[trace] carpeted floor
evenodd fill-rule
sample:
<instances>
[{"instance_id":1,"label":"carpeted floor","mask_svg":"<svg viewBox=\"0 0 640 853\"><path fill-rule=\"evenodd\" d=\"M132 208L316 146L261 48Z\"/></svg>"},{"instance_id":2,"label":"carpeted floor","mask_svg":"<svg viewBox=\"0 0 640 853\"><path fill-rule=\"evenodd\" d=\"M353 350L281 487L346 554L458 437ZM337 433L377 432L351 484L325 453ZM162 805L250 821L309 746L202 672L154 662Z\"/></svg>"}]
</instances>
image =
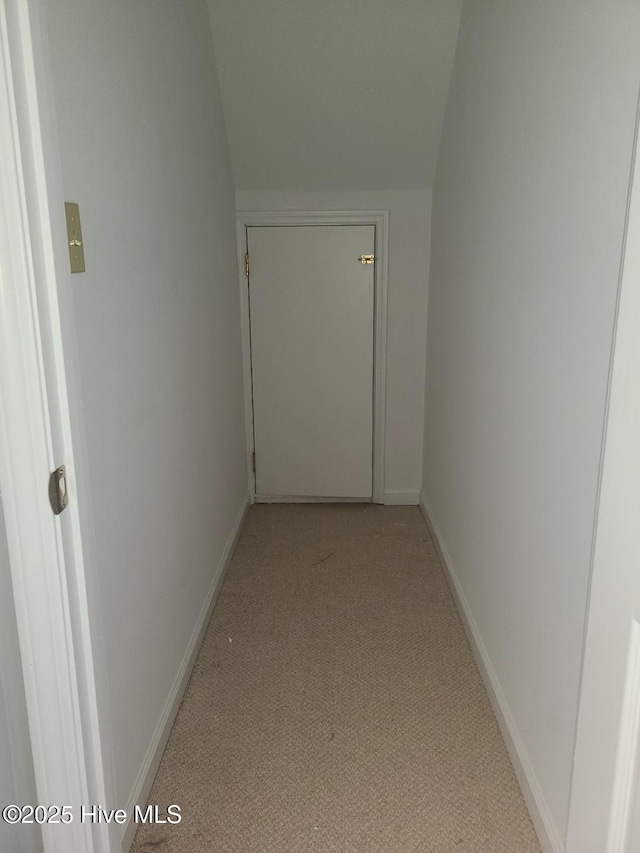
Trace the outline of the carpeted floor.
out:
<instances>
[{"instance_id":1,"label":"carpeted floor","mask_svg":"<svg viewBox=\"0 0 640 853\"><path fill-rule=\"evenodd\" d=\"M428 531L417 508L358 505L264 505L251 508L148 802L181 805L183 821L178 825L140 827L132 849L136 853L464 853L541 853L532 825Z\"/></svg>"}]
</instances>

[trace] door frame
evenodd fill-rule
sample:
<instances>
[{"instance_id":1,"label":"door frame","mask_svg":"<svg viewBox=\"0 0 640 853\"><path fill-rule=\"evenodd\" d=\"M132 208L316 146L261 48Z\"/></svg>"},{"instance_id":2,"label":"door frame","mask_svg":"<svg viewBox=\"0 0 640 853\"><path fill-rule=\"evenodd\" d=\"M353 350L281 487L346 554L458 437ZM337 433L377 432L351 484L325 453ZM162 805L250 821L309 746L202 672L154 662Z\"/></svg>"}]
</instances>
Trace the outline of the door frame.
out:
<instances>
[{"instance_id":1,"label":"door frame","mask_svg":"<svg viewBox=\"0 0 640 853\"><path fill-rule=\"evenodd\" d=\"M640 139L638 133L639 107L636 120L636 132L631 170L612 344L591 557L591 565L572 780L565 851L569 853L628 853L626 838L629 819L639 800L634 795L635 759L640 752L640 623L633 616L631 598L640 596L640 534L637 521L640 516L640 392L637 379L640 373L640 337L637 330L640 317ZM619 618L625 601L629 601L628 618Z\"/></svg>"},{"instance_id":2,"label":"door frame","mask_svg":"<svg viewBox=\"0 0 640 853\"><path fill-rule=\"evenodd\" d=\"M73 822L66 826L42 825L44 853L107 853L117 848L109 827L80 821L80 805L110 803L110 771L104 763L107 730L99 712L98 689L100 662L91 635L100 628L89 620L91 544L86 533L90 501L86 470L82 466L84 440L69 290L62 286L68 273L64 251L55 250L66 245L62 184L43 0L0 0L0 134L4 154L0 180L0 467L10 565L38 804L73 807ZM54 516L47 495L48 472L65 463L70 503L62 516ZM79 491L86 505L80 508Z\"/></svg>"},{"instance_id":3,"label":"door frame","mask_svg":"<svg viewBox=\"0 0 640 853\"><path fill-rule=\"evenodd\" d=\"M255 502L255 478L252 468L252 456L254 449L249 297L248 280L245 271L245 255L247 251L247 227L374 225L374 282L373 451L372 503L384 504L386 397L387 326L389 210L281 210L276 211L238 211L236 215L236 228L240 292L243 370L246 422L246 444L248 480L251 503Z\"/></svg>"}]
</instances>

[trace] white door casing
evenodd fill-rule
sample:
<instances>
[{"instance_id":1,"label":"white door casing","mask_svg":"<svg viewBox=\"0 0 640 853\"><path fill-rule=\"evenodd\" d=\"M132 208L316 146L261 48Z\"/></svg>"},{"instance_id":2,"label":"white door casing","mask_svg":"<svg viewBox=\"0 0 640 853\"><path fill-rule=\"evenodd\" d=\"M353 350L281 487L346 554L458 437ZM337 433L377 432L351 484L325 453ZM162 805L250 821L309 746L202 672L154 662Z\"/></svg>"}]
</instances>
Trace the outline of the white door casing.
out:
<instances>
[{"instance_id":1,"label":"white door casing","mask_svg":"<svg viewBox=\"0 0 640 853\"><path fill-rule=\"evenodd\" d=\"M335 226L352 225L375 226L374 266L373 371L373 466L372 498L373 503L383 503L384 489L384 462L385 440L387 296L389 212L385 211L354 210L346 211L317 211L286 210L282 211L242 211L237 213L237 244L240 286L246 421L246 440L250 494L255 501L255 480L252 471L252 454L254 449L249 296L248 280L245 274L245 255L247 248L247 228L254 226ZM305 498L293 497L299 501Z\"/></svg>"},{"instance_id":2,"label":"white door casing","mask_svg":"<svg viewBox=\"0 0 640 853\"><path fill-rule=\"evenodd\" d=\"M247 242L251 267L249 278L254 435L256 459L256 496L261 499L289 498L372 499L374 264L363 264L357 259L374 253L374 226L340 226L248 227Z\"/></svg>"}]
</instances>

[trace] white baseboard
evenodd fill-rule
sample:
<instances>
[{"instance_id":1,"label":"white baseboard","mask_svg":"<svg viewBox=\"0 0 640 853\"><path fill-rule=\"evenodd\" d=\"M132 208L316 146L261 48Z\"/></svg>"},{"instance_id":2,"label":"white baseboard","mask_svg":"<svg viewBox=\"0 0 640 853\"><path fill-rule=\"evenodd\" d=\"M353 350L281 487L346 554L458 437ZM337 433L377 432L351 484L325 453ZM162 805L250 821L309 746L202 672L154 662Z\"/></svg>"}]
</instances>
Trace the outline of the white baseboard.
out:
<instances>
[{"instance_id":1,"label":"white baseboard","mask_svg":"<svg viewBox=\"0 0 640 853\"><path fill-rule=\"evenodd\" d=\"M211 585L197 621L186 652L152 738L126 807L126 815L133 816L135 804L144 806L148 797L172 727L185 691L202 642L239 537L250 501L248 494L233 526L213 578ZM137 826L130 818L124 828L121 843L122 853L127 853L133 841Z\"/></svg>"},{"instance_id":2,"label":"white baseboard","mask_svg":"<svg viewBox=\"0 0 640 853\"><path fill-rule=\"evenodd\" d=\"M418 491L389 490L384 492L383 501L385 505L414 506L418 505L420 495Z\"/></svg>"},{"instance_id":3,"label":"white baseboard","mask_svg":"<svg viewBox=\"0 0 640 853\"><path fill-rule=\"evenodd\" d=\"M305 504L312 503L316 504L325 503L329 503L333 504L338 503L370 503L372 498L358 497L343 497L315 496L263 495L259 494L253 496L253 502L257 504Z\"/></svg>"},{"instance_id":4,"label":"white baseboard","mask_svg":"<svg viewBox=\"0 0 640 853\"><path fill-rule=\"evenodd\" d=\"M370 498L327 497L290 496L276 495L252 495L251 501L258 504L263 503L345 503L368 503L372 502ZM391 490L383 492L383 505L418 506L420 496L418 491L410 491Z\"/></svg>"},{"instance_id":5,"label":"white baseboard","mask_svg":"<svg viewBox=\"0 0 640 853\"><path fill-rule=\"evenodd\" d=\"M423 494L419 495L419 505L433 539L479 669L496 717L534 826L544 853L563 853L564 845L554 825L541 789L492 664L444 543Z\"/></svg>"}]
</instances>

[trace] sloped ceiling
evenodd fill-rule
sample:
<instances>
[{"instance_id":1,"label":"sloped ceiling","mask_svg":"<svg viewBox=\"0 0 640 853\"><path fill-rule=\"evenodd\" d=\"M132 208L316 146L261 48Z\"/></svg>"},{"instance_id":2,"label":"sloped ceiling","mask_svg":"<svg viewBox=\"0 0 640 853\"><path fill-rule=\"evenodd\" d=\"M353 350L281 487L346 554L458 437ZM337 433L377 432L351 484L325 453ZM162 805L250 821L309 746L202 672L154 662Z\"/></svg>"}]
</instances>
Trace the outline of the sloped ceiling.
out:
<instances>
[{"instance_id":1,"label":"sloped ceiling","mask_svg":"<svg viewBox=\"0 0 640 853\"><path fill-rule=\"evenodd\" d=\"M237 189L264 190L400 189L432 186L456 42L462 0L209 0L217 62Z\"/></svg>"}]
</instances>

